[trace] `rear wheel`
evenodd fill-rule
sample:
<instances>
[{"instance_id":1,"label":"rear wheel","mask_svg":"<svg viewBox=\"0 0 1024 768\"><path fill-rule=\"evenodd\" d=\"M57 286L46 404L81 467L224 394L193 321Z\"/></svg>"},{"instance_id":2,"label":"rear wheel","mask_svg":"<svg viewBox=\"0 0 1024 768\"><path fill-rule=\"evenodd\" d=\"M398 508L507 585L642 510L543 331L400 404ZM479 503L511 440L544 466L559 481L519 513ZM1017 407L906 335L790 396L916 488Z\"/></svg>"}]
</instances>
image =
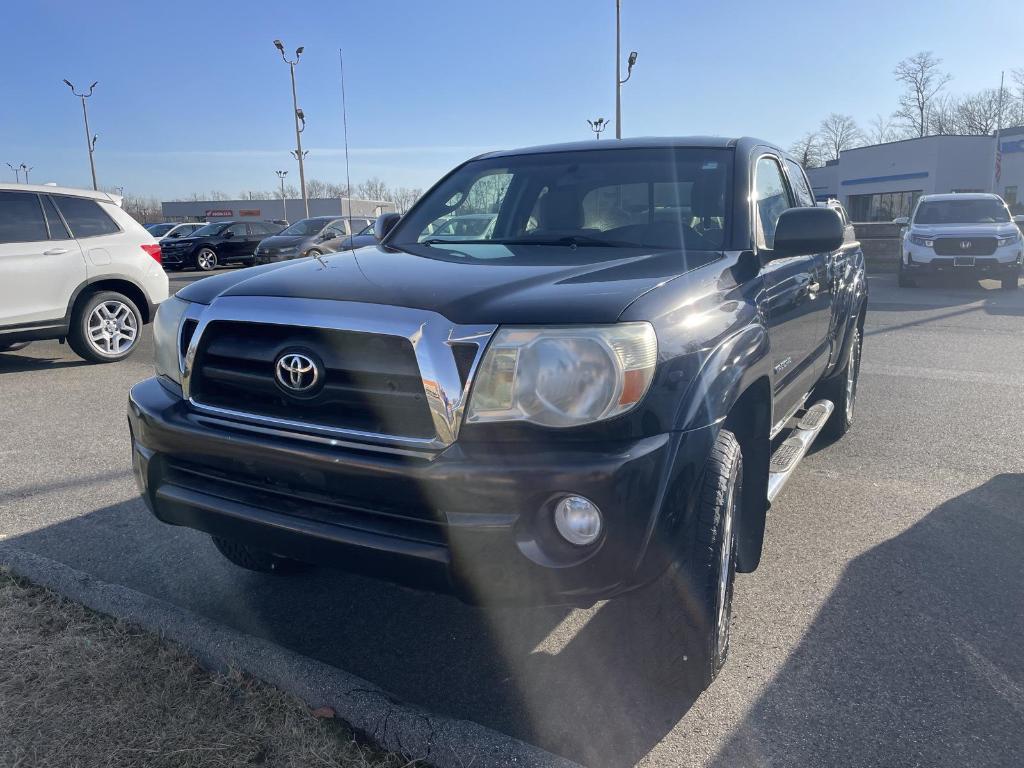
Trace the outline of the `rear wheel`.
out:
<instances>
[{"instance_id":1,"label":"rear wheel","mask_svg":"<svg viewBox=\"0 0 1024 768\"><path fill-rule=\"evenodd\" d=\"M898 286L902 288L914 287L915 285L914 281L906 274L902 257L900 257L898 263L897 278Z\"/></svg>"},{"instance_id":2,"label":"rear wheel","mask_svg":"<svg viewBox=\"0 0 1024 768\"><path fill-rule=\"evenodd\" d=\"M1014 272L1001 278L1001 286L1003 290L1019 290L1019 284L1020 272Z\"/></svg>"},{"instance_id":3,"label":"rear wheel","mask_svg":"<svg viewBox=\"0 0 1024 768\"><path fill-rule=\"evenodd\" d=\"M688 544L692 548L688 556L678 560L655 583L618 599L624 603L619 630L625 634L623 644L642 664L644 673L652 684L675 689L693 684L701 689L710 685L724 665L729 652L732 604L736 567L738 518L743 492L743 460L739 444L732 432L721 430L708 458L700 485L696 514Z\"/></svg>"},{"instance_id":4,"label":"rear wheel","mask_svg":"<svg viewBox=\"0 0 1024 768\"><path fill-rule=\"evenodd\" d=\"M841 372L820 386L820 396L833 402L835 408L828 422L821 432L827 440L837 440L845 435L852 426L854 418L863 341L860 326L854 326L854 335L846 362Z\"/></svg>"},{"instance_id":5,"label":"rear wheel","mask_svg":"<svg viewBox=\"0 0 1024 768\"><path fill-rule=\"evenodd\" d=\"M218 265L218 255L212 248L203 248L195 255L195 265L198 270L203 271L213 271Z\"/></svg>"},{"instance_id":6,"label":"rear wheel","mask_svg":"<svg viewBox=\"0 0 1024 768\"><path fill-rule=\"evenodd\" d=\"M140 336L143 322L139 309L126 295L111 291L101 291L80 299L73 312L67 340L70 347L77 355L88 361L99 363L115 362L124 359L134 351Z\"/></svg>"},{"instance_id":7,"label":"rear wheel","mask_svg":"<svg viewBox=\"0 0 1024 768\"><path fill-rule=\"evenodd\" d=\"M291 573L302 569L303 564L297 561L257 549L238 542L215 536L211 536L214 544L224 557L239 567L256 572L282 574Z\"/></svg>"}]
</instances>

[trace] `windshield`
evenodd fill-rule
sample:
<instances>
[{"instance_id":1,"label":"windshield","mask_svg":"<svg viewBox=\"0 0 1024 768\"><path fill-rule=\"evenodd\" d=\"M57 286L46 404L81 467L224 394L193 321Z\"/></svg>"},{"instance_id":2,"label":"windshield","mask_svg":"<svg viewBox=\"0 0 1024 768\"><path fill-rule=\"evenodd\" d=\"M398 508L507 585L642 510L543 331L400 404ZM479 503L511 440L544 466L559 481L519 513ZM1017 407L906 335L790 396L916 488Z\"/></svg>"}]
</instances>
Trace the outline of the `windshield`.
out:
<instances>
[{"instance_id":1,"label":"windshield","mask_svg":"<svg viewBox=\"0 0 1024 768\"><path fill-rule=\"evenodd\" d=\"M192 236L202 237L215 235L220 233L223 229L229 225L229 223L209 223L194 232Z\"/></svg>"},{"instance_id":2,"label":"windshield","mask_svg":"<svg viewBox=\"0 0 1024 768\"><path fill-rule=\"evenodd\" d=\"M160 236L165 234L174 228L175 224L152 224L145 227L153 236Z\"/></svg>"},{"instance_id":3,"label":"windshield","mask_svg":"<svg viewBox=\"0 0 1024 768\"><path fill-rule=\"evenodd\" d=\"M724 247L733 151L715 148L640 148L528 154L471 161L450 174L399 222L390 242L397 246L417 244L484 243L511 245L552 245L714 250Z\"/></svg>"},{"instance_id":4,"label":"windshield","mask_svg":"<svg viewBox=\"0 0 1024 768\"><path fill-rule=\"evenodd\" d=\"M303 236L314 235L319 233L332 221L327 219L309 218L296 222L277 234L282 235L290 235Z\"/></svg>"},{"instance_id":5,"label":"windshield","mask_svg":"<svg viewBox=\"0 0 1024 768\"><path fill-rule=\"evenodd\" d=\"M963 224L1002 223L1010 221L1008 210L1000 200L992 199L966 199L964 200L941 200L921 202L914 217L914 224Z\"/></svg>"}]
</instances>

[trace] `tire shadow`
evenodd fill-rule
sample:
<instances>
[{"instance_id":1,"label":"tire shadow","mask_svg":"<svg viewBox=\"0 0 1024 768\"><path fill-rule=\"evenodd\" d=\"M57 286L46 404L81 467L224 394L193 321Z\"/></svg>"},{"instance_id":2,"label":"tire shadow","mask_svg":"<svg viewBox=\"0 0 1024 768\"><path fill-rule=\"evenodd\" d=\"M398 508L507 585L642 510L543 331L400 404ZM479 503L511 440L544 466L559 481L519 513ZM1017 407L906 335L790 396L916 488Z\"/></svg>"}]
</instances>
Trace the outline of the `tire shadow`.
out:
<instances>
[{"instance_id":1,"label":"tire shadow","mask_svg":"<svg viewBox=\"0 0 1024 768\"><path fill-rule=\"evenodd\" d=\"M719 768L738 766L1017 766L1024 751L1024 563L1024 474L1002 474L969 492L945 502L904 533L872 549L849 564L839 584L788 661L711 764Z\"/></svg>"}]
</instances>

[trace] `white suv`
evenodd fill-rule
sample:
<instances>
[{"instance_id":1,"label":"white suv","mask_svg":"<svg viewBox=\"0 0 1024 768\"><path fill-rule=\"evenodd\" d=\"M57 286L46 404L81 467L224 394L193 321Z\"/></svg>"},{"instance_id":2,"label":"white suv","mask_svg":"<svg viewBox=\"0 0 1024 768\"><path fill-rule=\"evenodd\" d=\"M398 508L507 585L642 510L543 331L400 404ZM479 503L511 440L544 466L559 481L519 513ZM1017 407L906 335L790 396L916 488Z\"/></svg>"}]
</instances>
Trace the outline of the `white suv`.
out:
<instances>
[{"instance_id":1,"label":"white suv","mask_svg":"<svg viewBox=\"0 0 1024 768\"><path fill-rule=\"evenodd\" d=\"M91 362L113 362L127 357L137 346L143 325L152 321L158 304L168 296L168 279L162 268L160 246L144 228L120 208L121 197L100 192L49 186L0 183L0 352L21 347L29 341L44 339L66 339L76 354Z\"/></svg>"}]
</instances>

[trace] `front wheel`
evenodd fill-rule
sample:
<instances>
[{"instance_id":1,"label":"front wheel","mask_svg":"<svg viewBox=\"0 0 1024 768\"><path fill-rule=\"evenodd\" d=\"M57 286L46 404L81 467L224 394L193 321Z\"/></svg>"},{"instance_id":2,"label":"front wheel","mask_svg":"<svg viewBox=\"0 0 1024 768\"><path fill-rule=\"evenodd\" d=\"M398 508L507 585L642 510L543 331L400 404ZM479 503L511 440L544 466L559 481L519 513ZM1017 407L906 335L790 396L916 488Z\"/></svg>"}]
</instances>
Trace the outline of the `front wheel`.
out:
<instances>
[{"instance_id":1,"label":"front wheel","mask_svg":"<svg viewBox=\"0 0 1024 768\"><path fill-rule=\"evenodd\" d=\"M915 283L905 272L903 260L901 255L898 262L897 278L898 286L902 288L914 287Z\"/></svg>"},{"instance_id":2,"label":"front wheel","mask_svg":"<svg viewBox=\"0 0 1024 768\"><path fill-rule=\"evenodd\" d=\"M101 363L116 362L129 356L135 349L140 336L143 323L141 313L133 301L124 295L113 291L102 291L87 296L78 302L72 316L71 325L67 338L69 346L80 357L90 362Z\"/></svg>"},{"instance_id":3,"label":"front wheel","mask_svg":"<svg viewBox=\"0 0 1024 768\"><path fill-rule=\"evenodd\" d=\"M1014 272L1001 278L1001 288L1004 290L1019 290L1019 284L1020 272Z\"/></svg>"},{"instance_id":4,"label":"front wheel","mask_svg":"<svg viewBox=\"0 0 1024 768\"><path fill-rule=\"evenodd\" d=\"M628 636L628 646L643 666L642 672L652 684L673 689L696 687L702 690L711 684L726 662L730 645L730 634L737 551L736 542L743 491L743 460L739 443L730 431L720 430L707 460L697 493L697 506L690 536L680 548L683 555L653 584L619 598L624 603L619 630Z\"/></svg>"},{"instance_id":5,"label":"front wheel","mask_svg":"<svg viewBox=\"0 0 1024 768\"><path fill-rule=\"evenodd\" d=\"M195 265L198 270L207 272L215 269L218 265L218 255L212 248L203 248L195 255Z\"/></svg>"}]
</instances>

